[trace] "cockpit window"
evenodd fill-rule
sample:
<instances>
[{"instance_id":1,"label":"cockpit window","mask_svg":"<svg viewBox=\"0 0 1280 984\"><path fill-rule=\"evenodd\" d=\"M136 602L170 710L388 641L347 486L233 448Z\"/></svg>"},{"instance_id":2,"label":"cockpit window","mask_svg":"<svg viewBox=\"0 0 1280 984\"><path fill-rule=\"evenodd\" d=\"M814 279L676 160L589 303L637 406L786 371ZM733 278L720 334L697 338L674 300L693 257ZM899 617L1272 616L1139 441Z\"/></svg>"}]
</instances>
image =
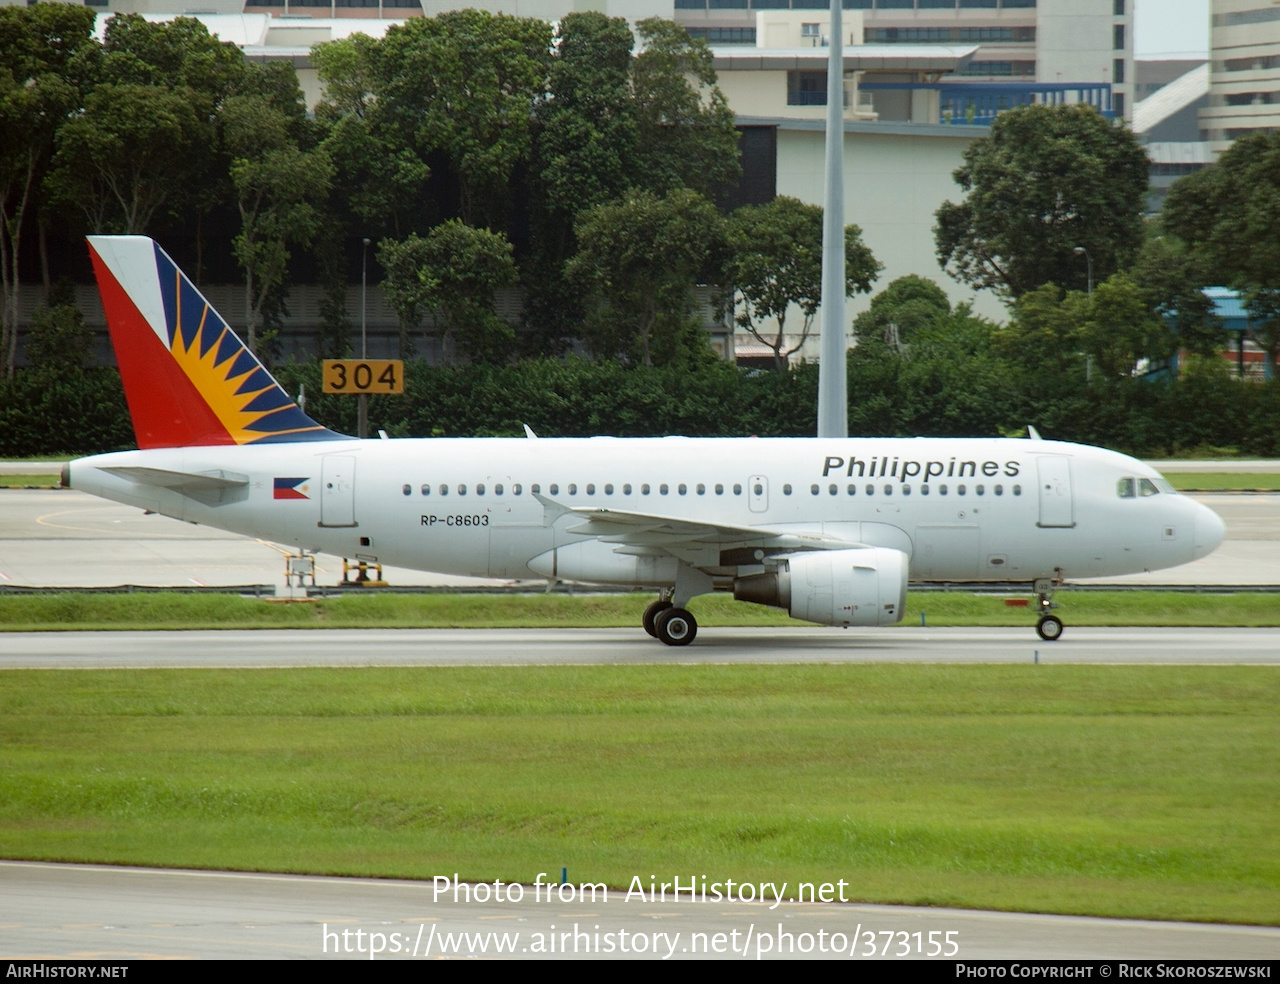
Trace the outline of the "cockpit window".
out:
<instances>
[{"instance_id":1,"label":"cockpit window","mask_svg":"<svg viewBox=\"0 0 1280 984\"><path fill-rule=\"evenodd\" d=\"M1159 494L1160 491L1151 479L1143 478L1139 480L1139 491L1141 496L1146 497Z\"/></svg>"},{"instance_id":2,"label":"cockpit window","mask_svg":"<svg viewBox=\"0 0 1280 984\"><path fill-rule=\"evenodd\" d=\"M1178 494L1175 488L1165 479L1160 476L1152 480L1158 489L1165 494Z\"/></svg>"},{"instance_id":3,"label":"cockpit window","mask_svg":"<svg viewBox=\"0 0 1280 984\"><path fill-rule=\"evenodd\" d=\"M1126 477L1118 480L1117 487L1117 495L1121 498L1131 498L1135 497L1135 482L1133 478Z\"/></svg>"}]
</instances>

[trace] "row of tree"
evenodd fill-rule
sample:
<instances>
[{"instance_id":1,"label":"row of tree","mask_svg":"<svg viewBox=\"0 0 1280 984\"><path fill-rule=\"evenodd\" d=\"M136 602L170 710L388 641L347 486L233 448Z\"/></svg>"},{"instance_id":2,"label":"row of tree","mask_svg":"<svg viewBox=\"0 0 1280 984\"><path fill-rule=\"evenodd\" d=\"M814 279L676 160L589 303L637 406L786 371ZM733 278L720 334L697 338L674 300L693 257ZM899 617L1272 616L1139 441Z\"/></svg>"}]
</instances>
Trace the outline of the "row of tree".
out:
<instances>
[{"instance_id":1,"label":"row of tree","mask_svg":"<svg viewBox=\"0 0 1280 984\"><path fill-rule=\"evenodd\" d=\"M57 221L91 233L158 234L195 245L194 275L203 277L208 241L216 252L227 239L244 278L246 339L257 350L279 320L296 251L308 252L327 295L320 327L324 355L340 355L345 344L346 244L372 238L388 296L400 317L402 355L411 353L413 332L430 314L449 354L500 362L515 354L513 328L496 317L491 299L497 289L520 285L526 297L525 323L534 351L557 353L584 340L596 355L647 363L702 359L707 348L691 310L693 284L730 282L739 290L741 322L752 328L798 303L807 323L819 301L820 211L789 199L726 220L710 200L740 176L734 118L717 87L709 49L668 20L643 20L634 36L624 19L573 13L556 24L471 10L407 20L378 40L361 35L319 46L312 53L325 94L314 115L308 115L291 65L250 63L236 46L218 41L194 18L153 24L134 14L111 18L100 43L92 37L93 11L59 4L0 8L0 239L5 273L0 361L11 376L16 357L17 293L24 244L38 243L46 278L48 229ZM879 267L850 227L849 290L868 290ZM787 357L780 332L773 341L780 365Z\"/></svg>"},{"instance_id":2,"label":"row of tree","mask_svg":"<svg viewBox=\"0 0 1280 984\"><path fill-rule=\"evenodd\" d=\"M1237 139L1217 163L1174 182L1159 216L1144 219L1150 163L1131 132L1084 106L1031 106L1000 114L987 138L973 142L954 178L967 195L961 203L944 202L935 227L938 262L960 281L999 293L1010 305L1009 335L1038 356L1046 372L1060 371L1074 352L1085 351L1104 378L1126 378L1141 364L1158 364L1180 349L1206 357L1220 350L1224 337L1203 287L1228 286L1241 291L1252 323L1251 334L1274 369L1280 333L1280 134L1256 134Z\"/></svg>"}]
</instances>

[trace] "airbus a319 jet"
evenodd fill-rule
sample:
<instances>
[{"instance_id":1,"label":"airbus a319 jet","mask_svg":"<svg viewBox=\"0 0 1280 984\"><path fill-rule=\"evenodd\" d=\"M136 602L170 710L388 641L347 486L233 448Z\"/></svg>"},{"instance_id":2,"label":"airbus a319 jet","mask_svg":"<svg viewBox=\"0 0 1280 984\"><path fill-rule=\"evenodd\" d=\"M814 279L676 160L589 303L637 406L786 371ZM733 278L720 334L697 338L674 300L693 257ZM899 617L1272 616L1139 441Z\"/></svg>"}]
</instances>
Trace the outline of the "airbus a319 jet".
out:
<instances>
[{"instance_id":1,"label":"airbus a319 jet","mask_svg":"<svg viewBox=\"0 0 1280 984\"><path fill-rule=\"evenodd\" d=\"M688 601L710 591L784 609L797 619L832 626L883 626L901 621L910 579L1030 586L1039 598L1038 633L1048 641L1063 629L1050 598L1063 579L1153 571L1202 558L1222 542L1225 524L1212 510L1176 492L1155 470L1130 457L1094 447L1036 439L732 439L660 438L359 440L327 430L302 411L160 247L147 237L90 237L90 249L139 449L70 461L62 480L70 487L186 521L338 556L456 575L543 579L655 589L659 598L644 612L644 629L668 646L686 646L698 632Z\"/></svg>"}]
</instances>

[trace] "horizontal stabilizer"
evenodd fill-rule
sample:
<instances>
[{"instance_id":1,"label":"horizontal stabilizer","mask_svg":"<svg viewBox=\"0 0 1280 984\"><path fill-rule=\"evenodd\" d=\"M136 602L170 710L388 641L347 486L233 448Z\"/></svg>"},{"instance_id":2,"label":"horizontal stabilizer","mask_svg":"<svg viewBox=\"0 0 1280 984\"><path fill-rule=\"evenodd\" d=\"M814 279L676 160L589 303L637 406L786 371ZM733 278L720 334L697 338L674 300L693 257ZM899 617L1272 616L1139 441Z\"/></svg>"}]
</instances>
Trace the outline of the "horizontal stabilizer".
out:
<instances>
[{"instance_id":1,"label":"horizontal stabilizer","mask_svg":"<svg viewBox=\"0 0 1280 984\"><path fill-rule=\"evenodd\" d=\"M187 473L144 467L116 466L103 468L102 470L139 484L165 488L180 492L216 491L244 487L250 482L248 476L221 470L199 473Z\"/></svg>"}]
</instances>

